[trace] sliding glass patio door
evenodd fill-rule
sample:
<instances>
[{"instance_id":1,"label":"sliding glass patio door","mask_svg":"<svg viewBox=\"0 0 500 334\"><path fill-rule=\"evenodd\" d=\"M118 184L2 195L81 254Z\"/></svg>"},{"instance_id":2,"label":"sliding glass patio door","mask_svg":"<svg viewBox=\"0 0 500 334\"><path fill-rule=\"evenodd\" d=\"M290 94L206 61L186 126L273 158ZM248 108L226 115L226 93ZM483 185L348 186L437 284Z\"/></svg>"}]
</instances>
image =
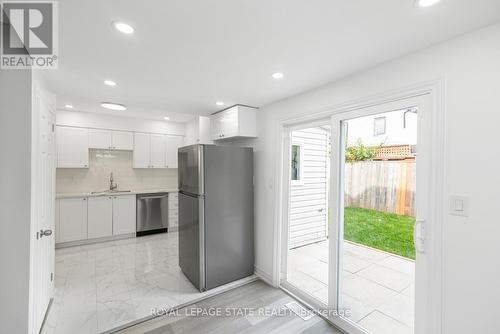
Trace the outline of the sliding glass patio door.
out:
<instances>
[{"instance_id":1,"label":"sliding glass patio door","mask_svg":"<svg viewBox=\"0 0 500 334\"><path fill-rule=\"evenodd\" d=\"M440 291L440 282L434 278L439 277L433 256L439 255L440 242L432 238L440 223L430 213L430 208L435 209L436 195L431 180L435 179L435 171L431 167L435 154L430 96L423 94L411 98L337 113L327 119L284 127L283 148L282 213L280 286L324 313L337 326L350 333L373 333L424 334L440 332L430 324L438 323L437 310L441 307L430 300L441 300L433 295Z\"/></svg>"},{"instance_id":2,"label":"sliding glass patio door","mask_svg":"<svg viewBox=\"0 0 500 334\"><path fill-rule=\"evenodd\" d=\"M351 332L372 333L427 334L428 268L425 228L429 205L430 156L432 139L429 127L421 126L428 123L430 106L426 95L413 98L347 112L332 116L331 123L332 136L330 218L329 225L330 245L329 288L328 306L342 315L330 319Z\"/></svg>"}]
</instances>

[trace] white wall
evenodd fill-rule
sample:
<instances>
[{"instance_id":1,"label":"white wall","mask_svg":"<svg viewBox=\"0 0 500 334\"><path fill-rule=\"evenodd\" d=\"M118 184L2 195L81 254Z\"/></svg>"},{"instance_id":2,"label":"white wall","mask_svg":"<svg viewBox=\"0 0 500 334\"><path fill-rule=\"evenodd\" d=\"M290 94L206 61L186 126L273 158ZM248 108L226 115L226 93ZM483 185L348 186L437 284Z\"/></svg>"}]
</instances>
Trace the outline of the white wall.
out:
<instances>
[{"instance_id":1,"label":"white wall","mask_svg":"<svg viewBox=\"0 0 500 334\"><path fill-rule=\"evenodd\" d=\"M0 208L0 225L2 229L0 236L0 333L28 333L30 249L31 179L31 88L32 81L30 70L0 70Z\"/></svg>"},{"instance_id":2,"label":"white wall","mask_svg":"<svg viewBox=\"0 0 500 334\"><path fill-rule=\"evenodd\" d=\"M56 121L57 125L61 125L81 127L96 128L131 131L156 133L178 135L184 136L186 131L186 127L185 123L181 123L164 121L158 121L126 117L115 116L111 115L86 112L75 111L57 110Z\"/></svg>"},{"instance_id":3,"label":"white wall","mask_svg":"<svg viewBox=\"0 0 500 334\"><path fill-rule=\"evenodd\" d=\"M499 90L500 66L500 25L495 25L349 77L303 94L263 108L259 113L259 140L248 142L255 150L256 191L255 195L256 225L256 270L271 278L273 269L273 226L276 212L275 193L275 170L277 158L277 124L280 119L322 111L333 106L442 77L446 86L446 194L464 194L470 196L470 216L466 218L448 215L444 223L444 315L444 333L452 334L469 333L498 333L498 301L500 297L500 241L500 223L496 209L500 200L498 189L500 182L497 130L500 123Z\"/></svg>"}]
</instances>

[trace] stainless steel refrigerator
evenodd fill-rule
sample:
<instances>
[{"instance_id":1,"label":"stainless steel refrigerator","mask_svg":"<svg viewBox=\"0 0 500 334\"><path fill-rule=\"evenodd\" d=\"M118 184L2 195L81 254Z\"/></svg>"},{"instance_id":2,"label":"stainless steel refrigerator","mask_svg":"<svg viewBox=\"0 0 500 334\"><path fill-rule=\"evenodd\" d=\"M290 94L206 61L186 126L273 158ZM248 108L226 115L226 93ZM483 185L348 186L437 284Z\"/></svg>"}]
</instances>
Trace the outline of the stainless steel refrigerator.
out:
<instances>
[{"instance_id":1,"label":"stainless steel refrigerator","mask_svg":"<svg viewBox=\"0 0 500 334\"><path fill-rule=\"evenodd\" d=\"M203 291L252 275L254 271L253 178L253 148L245 148L209 145L192 145L178 149L179 211L179 264L184 274L199 290Z\"/></svg>"}]
</instances>

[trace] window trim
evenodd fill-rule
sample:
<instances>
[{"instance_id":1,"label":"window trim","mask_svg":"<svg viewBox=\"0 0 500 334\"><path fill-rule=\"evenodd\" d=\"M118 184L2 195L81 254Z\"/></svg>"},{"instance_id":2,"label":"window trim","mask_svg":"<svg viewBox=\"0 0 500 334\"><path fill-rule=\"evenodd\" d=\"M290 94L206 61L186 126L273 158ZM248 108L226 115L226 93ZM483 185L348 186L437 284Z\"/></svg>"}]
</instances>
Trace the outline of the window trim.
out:
<instances>
[{"instance_id":1,"label":"window trim","mask_svg":"<svg viewBox=\"0 0 500 334\"><path fill-rule=\"evenodd\" d=\"M303 143L293 142L291 146L291 154L293 151L293 146L298 146L299 148L299 167L298 165L299 171L299 179L297 180L292 180L291 175L292 177L292 173L290 171L290 176L291 184L294 185L304 185L303 174L303 169L304 165L303 156L304 156L303 151L303 147L304 147Z\"/></svg>"},{"instance_id":2,"label":"window trim","mask_svg":"<svg viewBox=\"0 0 500 334\"><path fill-rule=\"evenodd\" d=\"M373 129L374 136L378 136L385 135L386 133L386 122L387 124L386 116L380 116L382 117L378 117L374 118L374 122ZM377 133L377 127L376 125L377 121L380 121L383 120L383 132L381 133Z\"/></svg>"}]
</instances>

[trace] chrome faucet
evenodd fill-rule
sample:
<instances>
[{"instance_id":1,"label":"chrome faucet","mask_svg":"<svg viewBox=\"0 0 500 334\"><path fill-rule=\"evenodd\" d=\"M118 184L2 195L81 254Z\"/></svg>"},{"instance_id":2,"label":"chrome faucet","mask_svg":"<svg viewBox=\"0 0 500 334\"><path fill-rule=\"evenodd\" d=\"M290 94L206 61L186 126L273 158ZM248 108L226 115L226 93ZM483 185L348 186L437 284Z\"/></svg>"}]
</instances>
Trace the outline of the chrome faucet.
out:
<instances>
[{"instance_id":1,"label":"chrome faucet","mask_svg":"<svg viewBox=\"0 0 500 334\"><path fill-rule=\"evenodd\" d=\"M112 191L117 189L118 187L118 186L115 182L114 184L113 172L111 172L110 175L110 183L109 190Z\"/></svg>"}]
</instances>

